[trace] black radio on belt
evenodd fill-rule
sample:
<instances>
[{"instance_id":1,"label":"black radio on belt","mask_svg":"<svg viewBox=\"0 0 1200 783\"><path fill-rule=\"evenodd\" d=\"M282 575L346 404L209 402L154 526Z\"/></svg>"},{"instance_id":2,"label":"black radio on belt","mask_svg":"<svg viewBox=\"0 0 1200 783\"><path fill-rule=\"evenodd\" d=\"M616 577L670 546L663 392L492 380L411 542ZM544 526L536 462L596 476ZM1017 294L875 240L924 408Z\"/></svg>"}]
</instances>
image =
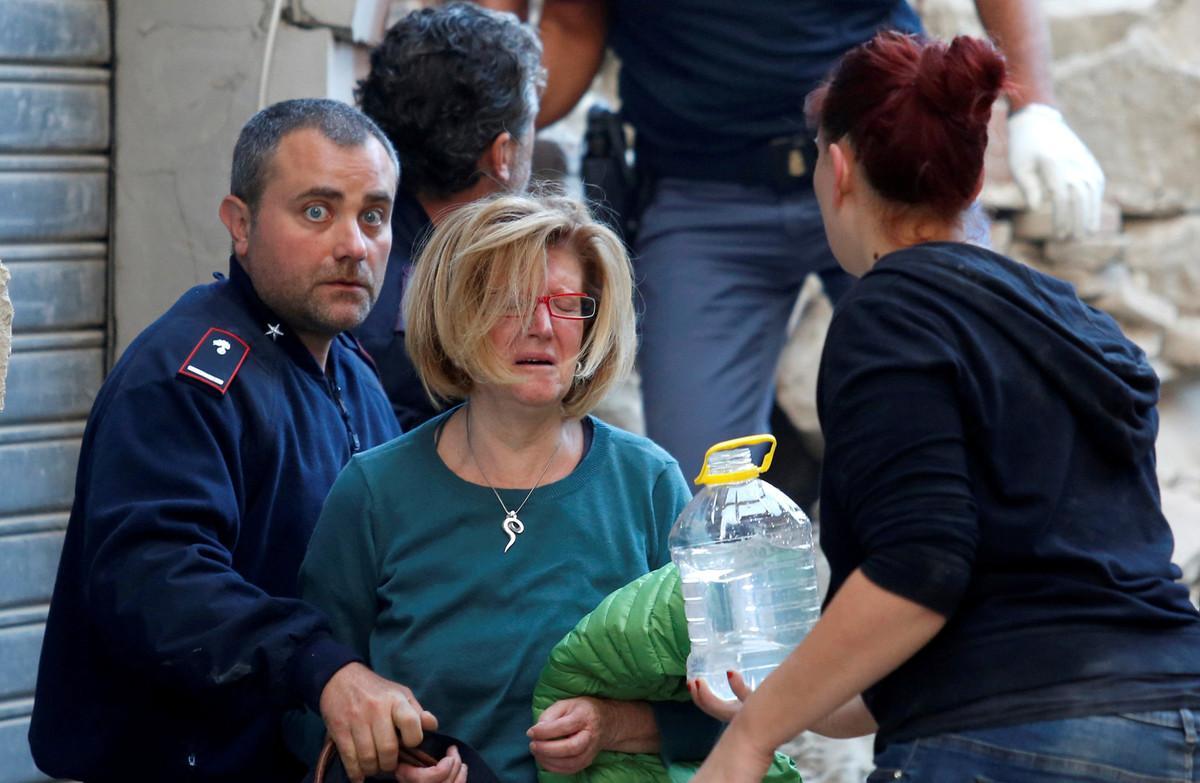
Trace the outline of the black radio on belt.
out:
<instances>
[{"instance_id":1,"label":"black radio on belt","mask_svg":"<svg viewBox=\"0 0 1200 783\"><path fill-rule=\"evenodd\" d=\"M645 171L633 163L627 139L628 128L621 115L598 102L588 111L580 173L585 197L597 219L607 224L617 232L629 247L633 246L639 226L642 212L652 197L654 181Z\"/></svg>"},{"instance_id":2,"label":"black radio on belt","mask_svg":"<svg viewBox=\"0 0 1200 783\"><path fill-rule=\"evenodd\" d=\"M580 172L585 197L592 209L594 216L618 232L630 244L636 229L636 204L637 189L634 170L629 160L624 123L619 115L600 102L588 110Z\"/></svg>"}]
</instances>

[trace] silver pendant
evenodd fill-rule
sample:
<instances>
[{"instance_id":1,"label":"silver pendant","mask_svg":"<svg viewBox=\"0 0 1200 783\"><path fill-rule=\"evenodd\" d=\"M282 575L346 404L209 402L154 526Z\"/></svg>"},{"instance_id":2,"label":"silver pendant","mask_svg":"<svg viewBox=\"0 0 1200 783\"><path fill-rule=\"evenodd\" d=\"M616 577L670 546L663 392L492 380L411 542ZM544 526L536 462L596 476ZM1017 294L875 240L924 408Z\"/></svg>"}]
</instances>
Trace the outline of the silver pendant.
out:
<instances>
[{"instance_id":1,"label":"silver pendant","mask_svg":"<svg viewBox=\"0 0 1200 783\"><path fill-rule=\"evenodd\" d=\"M510 539L504 549L504 554L512 547L516 540L518 534L523 533L524 529L524 524L518 519L516 511L508 511L505 519L502 524L502 528L508 537Z\"/></svg>"}]
</instances>

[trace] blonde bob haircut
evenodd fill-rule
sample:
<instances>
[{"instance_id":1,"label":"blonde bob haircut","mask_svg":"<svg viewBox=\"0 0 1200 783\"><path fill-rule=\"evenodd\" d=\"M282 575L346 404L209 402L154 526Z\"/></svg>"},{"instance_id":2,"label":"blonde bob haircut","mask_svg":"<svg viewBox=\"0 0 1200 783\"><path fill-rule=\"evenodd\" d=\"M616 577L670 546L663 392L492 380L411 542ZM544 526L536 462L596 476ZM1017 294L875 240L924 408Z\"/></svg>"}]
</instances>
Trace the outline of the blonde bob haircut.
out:
<instances>
[{"instance_id":1,"label":"blonde bob haircut","mask_svg":"<svg viewBox=\"0 0 1200 783\"><path fill-rule=\"evenodd\" d=\"M530 324L547 276L548 248L570 250L582 263L585 292L597 300L596 315L584 323L584 333L573 384L561 402L564 416L585 416L632 367L636 346L631 267L622 243L611 230L592 219L583 204L561 196L541 195L525 196L502 195L468 203L451 211L434 229L422 249L407 284L403 305L406 316L406 347L428 395L437 406L467 398L477 384L510 384L520 377L496 354L488 335L501 319L515 315Z\"/></svg>"}]
</instances>

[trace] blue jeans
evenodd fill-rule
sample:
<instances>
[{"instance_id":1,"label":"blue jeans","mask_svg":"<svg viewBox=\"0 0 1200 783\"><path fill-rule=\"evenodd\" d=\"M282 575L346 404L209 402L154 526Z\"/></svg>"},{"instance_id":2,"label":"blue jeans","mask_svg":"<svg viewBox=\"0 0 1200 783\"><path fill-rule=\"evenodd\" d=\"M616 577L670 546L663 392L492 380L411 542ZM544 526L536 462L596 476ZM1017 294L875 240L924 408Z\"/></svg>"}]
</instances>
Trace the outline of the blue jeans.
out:
<instances>
[{"instance_id":1,"label":"blue jeans","mask_svg":"<svg viewBox=\"0 0 1200 783\"><path fill-rule=\"evenodd\" d=\"M689 480L699 472L706 449L719 441L768 431L776 367L784 344L788 320L807 274L818 273L833 298L852 280L838 266L828 246L818 205L811 189L782 195L761 187L665 178L656 183L655 194L642 217L634 260L639 301L641 338L639 356L647 435L675 457Z\"/></svg>"},{"instance_id":2,"label":"blue jeans","mask_svg":"<svg viewBox=\"0 0 1200 783\"><path fill-rule=\"evenodd\" d=\"M890 745L875 757L877 769L868 779L868 783L891 781L930 783L1056 783L1070 781L1096 783L1189 783L1200 780L1197 768L1197 717L1190 709L1056 720L939 735Z\"/></svg>"}]
</instances>

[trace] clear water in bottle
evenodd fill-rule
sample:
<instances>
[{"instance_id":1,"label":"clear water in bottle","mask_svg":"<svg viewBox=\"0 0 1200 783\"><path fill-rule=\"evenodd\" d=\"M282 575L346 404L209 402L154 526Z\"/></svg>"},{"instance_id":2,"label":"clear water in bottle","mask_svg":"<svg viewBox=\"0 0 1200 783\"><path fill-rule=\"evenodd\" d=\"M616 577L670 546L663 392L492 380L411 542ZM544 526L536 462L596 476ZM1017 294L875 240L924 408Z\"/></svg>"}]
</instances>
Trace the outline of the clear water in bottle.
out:
<instances>
[{"instance_id":1,"label":"clear water in bottle","mask_svg":"<svg viewBox=\"0 0 1200 783\"><path fill-rule=\"evenodd\" d=\"M818 619L820 610L811 525L797 505L776 488L756 476L770 464L767 458L762 469L755 468L748 449L710 452L700 479L705 485L684 510L669 535L672 557L680 571L691 649L688 661L688 679L702 678L720 698L733 699L725 672L737 670L752 689L757 687L802 640Z\"/></svg>"}]
</instances>

